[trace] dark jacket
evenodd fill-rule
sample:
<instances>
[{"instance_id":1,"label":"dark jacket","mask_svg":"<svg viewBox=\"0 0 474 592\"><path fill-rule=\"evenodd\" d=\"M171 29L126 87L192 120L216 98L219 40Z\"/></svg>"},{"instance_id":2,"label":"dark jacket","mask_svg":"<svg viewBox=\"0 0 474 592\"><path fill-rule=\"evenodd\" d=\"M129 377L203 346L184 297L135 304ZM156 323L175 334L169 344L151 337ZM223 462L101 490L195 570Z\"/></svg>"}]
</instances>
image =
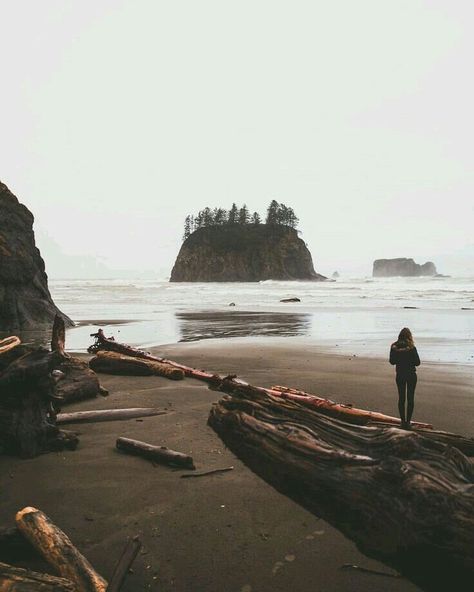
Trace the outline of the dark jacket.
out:
<instances>
[{"instance_id":1,"label":"dark jacket","mask_svg":"<svg viewBox=\"0 0 474 592\"><path fill-rule=\"evenodd\" d=\"M396 365L396 373L404 375L416 373L416 366L420 366L420 359L416 347L411 347L406 343L397 341L391 345L389 360L390 364Z\"/></svg>"}]
</instances>

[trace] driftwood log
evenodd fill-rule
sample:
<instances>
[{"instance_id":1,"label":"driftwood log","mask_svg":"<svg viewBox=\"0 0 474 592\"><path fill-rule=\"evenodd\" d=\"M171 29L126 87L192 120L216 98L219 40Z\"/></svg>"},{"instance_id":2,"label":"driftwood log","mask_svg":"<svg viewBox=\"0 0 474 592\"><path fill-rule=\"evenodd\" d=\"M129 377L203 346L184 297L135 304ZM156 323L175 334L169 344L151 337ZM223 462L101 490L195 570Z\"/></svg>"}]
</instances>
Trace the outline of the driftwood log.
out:
<instances>
[{"instance_id":1,"label":"driftwood log","mask_svg":"<svg viewBox=\"0 0 474 592\"><path fill-rule=\"evenodd\" d=\"M16 523L19 530L39 552L42 556L60 575L73 583L75 592L107 592L107 582L98 574L87 560L74 546L65 533L61 530L41 511L32 507L26 507L18 512L16 516Z\"/></svg>"},{"instance_id":2,"label":"driftwood log","mask_svg":"<svg viewBox=\"0 0 474 592\"><path fill-rule=\"evenodd\" d=\"M218 384L221 380L220 376L201 370L189 367L171 360L165 358L154 356L149 353L115 341L113 338L107 338L101 328L97 333L91 334L95 341L88 349L89 354L104 351L116 352L128 356L161 363L168 365L183 371L185 376L195 378L210 383L214 383Z\"/></svg>"},{"instance_id":3,"label":"driftwood log","mask_svg":"<svg viewBox=\"0 0 474 592\"><path fill-rule=\"evenodd\" d=\"M350 422L359 425L366 425L373 422L386 423L401 426L401 419L377 412L357 408L347 404L338 403L331 400L296 389L282 386L272 386L271 389L265 389L268 394L299 402L304 405L315 408L324 414ZM432 428L431 424L412 421L412 428Z\"/></svg>"},{"instance_id":4,"label":"driftwood log","mask_svg":"<svg viewBox=\"0 0 474 592\"><path fill-rule=\"evenodd\" d=\"M98 351L96 355L89 362L90 368L96 372L108 373L109 374L146 376L154 375L161 376L174 380L180 380L184 378L184 374L183 370L161 362L144 358L140 358L122 354L112 351Z\"/></svg>"},{"instance_id":5,"label":"driftwood log","mask_svg":"<svg viewBox=\"0 0 474 592\"><path fill-rule=\"evenodd\" d=\"M139 456L159 463L182 468L194 470L195 468L192 457L176 451L171 450L166 447L152 445L147 443L132 439L121 437L116 440L116 446L118 450Z\"/></svg>"},{"instance_id":6,"label":"driftwood log","mask_svg":"<svg viewBox=\"0 0 474 592\"><path fill-rule=\"evenodd\" d=\"M317 515L325 519L354 541L365 554L387 563L428 592L452 589L461 592L471 590L474 577L474 462L455 448L420 434L385 425L362 426L350 424L328 416L297 401L269 395L263 390L224 379L219 390L231 394L220 400L211 411L209 423L228 447L254 471L277 489Z\"/></svg>"},{"instance_id":7,"label":"driftwood log","mask_svg":"<svg viewBox=\"0 0 474 592\"><path fill-rule=\"evenodd\" d=\"M0 592L75 592L76 588L69 580L16 567L0 562Z\"/></svg>"},{"instance_id":8,"label":"driftwood log","mask_svg":"<svg viewBox=\"0 0 474 592\"><path fill-rule=\"evenodd\" d=\"M117 409L95 410L66 413L59 413L56 418L57 424L86 423L116 421L152 416L163 415L168 412L153 408L128 408L124 409Z\"/></svg>"}]
</instances>

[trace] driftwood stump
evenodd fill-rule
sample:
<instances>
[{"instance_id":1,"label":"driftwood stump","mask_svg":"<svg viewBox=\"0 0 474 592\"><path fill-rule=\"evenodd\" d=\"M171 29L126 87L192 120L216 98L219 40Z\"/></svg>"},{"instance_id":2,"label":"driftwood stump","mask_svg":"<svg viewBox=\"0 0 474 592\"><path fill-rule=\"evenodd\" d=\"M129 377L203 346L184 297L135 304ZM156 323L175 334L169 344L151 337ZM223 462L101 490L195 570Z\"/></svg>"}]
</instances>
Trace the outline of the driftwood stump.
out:
<instances>
[{"instance_id":1,"label":"driftwood stump","mask_svg":"<svg viewBox=\"0 0 474 592\"><path fill-rule=\"evenodd\" d=\"M355 542L361 551L393 567L427 591L471 591L474 578L474 462L457 449L433 438L389 426L357 426L329 417L298 402L268 395L261 389L224 380L219 390L232 394L220 400L211 411L209 423L228 447L254 471L277 489L310 511L326 520Z\"/></svg>"},{"instance_id":2,"label":"driftwood stump","mask_svg":"<svg viewBox=\"0 0 474 592\"><path fill-rule=\"evenodd\" d=\"M52 351L21 345L20 340L14 336L0 341L0 451L25 457L33 457L43 452L67 448L74 449L79 441L74 434L59 430L56 424L56 416L60 404L97 395L101 391L97 377L87 364L68 355L64 349L64 320L58 316L54 323L51 343Z\"/></svg>"},{"instance_id":3,"label":"driftwood stump","mask_svg":"<svg viewBox=\"0 0 474 592\"><path fill-rule=\"evenodd\" d=\"M0 369L0 447L5 453L16 454L22 457L33 457L45 451L62 449L66 447L75 448L78 440L75 436L63 433L55 426L55 413L54 404L56 400L55 382L51 374L57 361L55 353L42 349L30 351L18 347L6 354L12 362ZM0 365L4 365L4 356L0 356ZM15 351L19 354L17 358L12 360Z\"/></svg>"}]
</instances>

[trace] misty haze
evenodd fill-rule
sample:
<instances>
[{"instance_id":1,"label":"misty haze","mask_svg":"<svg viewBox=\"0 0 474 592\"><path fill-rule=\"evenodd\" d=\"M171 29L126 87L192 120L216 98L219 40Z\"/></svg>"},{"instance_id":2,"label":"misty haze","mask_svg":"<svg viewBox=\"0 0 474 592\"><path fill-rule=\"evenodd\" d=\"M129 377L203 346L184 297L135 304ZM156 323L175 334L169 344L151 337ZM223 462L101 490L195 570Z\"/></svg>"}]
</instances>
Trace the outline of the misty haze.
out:
<instances>
[{"instance_id":1,"label":"misty haze","mask_svg":"<svg viewBox=\"0 0 474 592\"><path fill-rule=\"evenodd\" d=\"M474 574L474 227L472 33L473 5L465 0L245 1L53 0L0 1L2 90L0 102L0 521L0 590L228 592L418 592L471 591Z\"/></svg>"}]
</instances>

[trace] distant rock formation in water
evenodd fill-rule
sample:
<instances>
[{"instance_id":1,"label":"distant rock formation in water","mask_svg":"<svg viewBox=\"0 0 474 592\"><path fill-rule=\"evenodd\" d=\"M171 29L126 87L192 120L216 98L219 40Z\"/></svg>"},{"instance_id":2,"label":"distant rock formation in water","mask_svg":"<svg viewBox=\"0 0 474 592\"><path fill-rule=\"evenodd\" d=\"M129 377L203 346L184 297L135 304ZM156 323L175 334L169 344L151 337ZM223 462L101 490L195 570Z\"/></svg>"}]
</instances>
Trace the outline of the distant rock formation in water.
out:
<instances>
[{"instance_id":1,"label":"distant rock formation in water","mask_svg":"<svg viewBox=\"0 0 474 592\"><path fill-rule=\"evenodd\" d=\"M334 279L336 279L340 277L340 275L338 271L337 270L333 272L332 277Z\"/></svg>"},{"instance_id":2,"label":"distant rock formation in water","mask_svg":"<svg viewBox=\"0 0 474 592\"><path fill-rule=\"evenodd\" d=\"M38 328L52 323L55 315L60 314L68 325L74 324L67 316L60 312L53 302L48 287L44 262L35 243L33 228L34 217L30 211L11 193L6 185L0 182L0 331L7 332Z\"/></svg>"},{"instance_id":3,"label":"distant rock formation in water","mask_svg":"<svg viewBox=\"0 0 474 592\"><path fill-rule=\"evenodd\" d=\"M427 262L423 264L416 264L412 258L395 258L393 259L383 259L375 260L373 264L373 277L394 277L399 276L404 277L437 276L437 271L434 262Z\"/></svg>"},{"instance_id":4,"label":"distant rock formation in water","mask_svg":"<svg viewBox=\"0 0 474 592\"><path fill-rule=\"evenodd\" d=\"M315 272L311 255L303 240L299 238L296 230L287 226L268 224L229 224L224 226L213 226L197 229L185 240L180 250L172 271L170 281L175 282L251 282L267 280L323 280L328 279Z\"/></svg>"}]
</instances>

